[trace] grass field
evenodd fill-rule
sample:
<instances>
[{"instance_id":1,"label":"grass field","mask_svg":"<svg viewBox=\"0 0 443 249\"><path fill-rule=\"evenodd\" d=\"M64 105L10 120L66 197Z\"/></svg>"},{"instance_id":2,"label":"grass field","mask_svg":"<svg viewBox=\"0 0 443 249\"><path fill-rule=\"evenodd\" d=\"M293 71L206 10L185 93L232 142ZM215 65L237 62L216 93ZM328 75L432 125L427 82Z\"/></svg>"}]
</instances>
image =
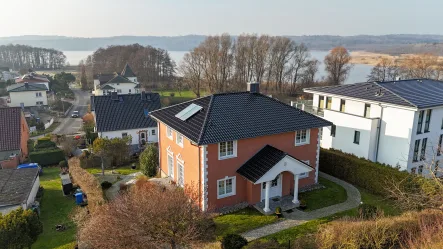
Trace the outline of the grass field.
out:
<instances>
[{"instance_id":1,"label":"grass field","mask_svg":"<svg viewBox=\"0 0 443 249\"><path fill-rule=\"evenodd\" d=\"M67 197L63 196L61 182L59 175L60 169L57 167L43 168L43 174L40 178L40 183L44 188L44 192L41 204L41 214L40 219L43 224L43 233L39 235L37 240L31 248L36 249L65 248L63 249L73 248L75 244L76 227L69 217L75 205L74 199L71 197ZM61 232L55 231L55 226L59 224L64 224L67 228L67 230Z\"/></svg>"},{"instance_id":2,"label":"grass field","mask_svg":"<svg viewBox=\"0 0 443 249\"><path fill-rule=\"evenodd\" d=\"M228 214L219 216L213 219L216 225L216 234L217 240L220 240L224 235L232 233L237 234L241 233L269 224L276 222L279 219L274 215L266 216L262 214L254 208L247 208Z\"/></svg>"},{"instance_id":3,"label":"grass field","mask_svg":"<svg viewBox=\"0 0 443 249\"><path fill-rule=\"evenodd\" d=\"M333 182L326 179L319 177L319 183L326 187L325 188L311 191L299 194L299 200L305 200L308 208L303 211L307 212L329 206L344 202L345 202L347 198L347 194L345 189L341 186Z\"/></svg>"}]
</instances>

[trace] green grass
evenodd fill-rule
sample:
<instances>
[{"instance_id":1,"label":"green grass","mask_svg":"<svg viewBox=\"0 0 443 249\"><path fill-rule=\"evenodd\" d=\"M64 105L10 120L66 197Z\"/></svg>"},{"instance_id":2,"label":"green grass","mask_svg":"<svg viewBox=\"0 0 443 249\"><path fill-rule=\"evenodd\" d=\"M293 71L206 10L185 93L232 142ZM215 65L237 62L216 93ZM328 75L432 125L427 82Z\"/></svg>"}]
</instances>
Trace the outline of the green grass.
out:
<instances>
[{"instance_id":1,"label":"green grass","mask_svg":"<svg viewBox=\"0 0 443 249\"><path fill-rule=\"evenodd\" d=\"M41 214L40 219L43 224L43 233L39 235L37 240L32 247L33 249L60 248L73 248L75 242L76 226L69 217L75 205L75 200L71 197L63 197L61 181L59 177L60 169L57 167L43 168L43 174L40 178L40 184L44 187L44 191L41 203ZM56 231L54 227L58 224L64 224L67 228L67 230L60 232Z\"/></svg>"},{"instance_id":2,"label":"green grass","mask_svg":"<svg viewBox=\"0 0 443 249\"><path fill-rule=\"evenodd\" d=\"M328 222L341 218L345 216L356 217L358 214L358 208L353 209L334 214L330 216L325 217L309 221L305 223L298 226L287 229L274 234L269 235L258 240L260 242L265 242L271 240L276 240L279 244L283 245L287 245L290 241L292 242L296 239L303 236L314 233L318 230L319 226ZM366 189L358 188L361 194L363 204L364 203L369 204L380 207L384 211L385 215L389 216L400 215L401 211L393 206L393 202L384 198L370 193ZM320 177L320 183L322 180Z\"/></svg>"},{"instance_id":3,"label":"green grass","mask_svg":"<svg viewBox=\"0 0 443 249\"><path fill-rule=\"evenodd\" d=\"M262 226L276 222L279 219L273 215L269 216L265 216L255 209L253 208L246 208L229 214L219 216L213 219L216 225L216 232L217 240L220 240L224 235L232 233L237 234L245 232Z\"/></svg>"},{"instance_id":4,"label":"green grass","mask_svg":"<svg viewBox=\"0 0 443 249\"><path fill-rule=\"evenodd\" d=\"M196 97L195 93L189 90L183 91L179 93L177 90L155 90L152 92L156 92L160 94L161 102L163 107L169 106L172 105L191 100L196 98ZM201 97L205 95L204 91L201 92ZM169 96L172 92L174 95L174 97Z\"/></svg>"},{"instance_id":5,"label":"green grass","mask_svg":"<svg viewBox=\"0 0 443 249\"><path fill-rule=\"evenodd\" d=\"M319 177L319 183L325 186L325 188L311 191L299 194L299 199L306 201L307 207L304 211L308 212L311 211L340 203L345 202L347 198L347 194L345 189L341 186L333 182L326 179Z\"/></svg>"},{"instance_id":6,"label":"green grass","mask_svg":"<svg viewBox=\"0 0 443 249\"><path fill-rule=\"evenodd\" d=\"M140 169L135 169L135 170L131 168L131 165L126 165L128 166L119 167L115 169L105 169L105 174L111 174L112 171L114 171L122 175L128 175L134 173L140 172ZM88 168L86 169L89 173L94 174L100 174L102 173L102 169L100 168Z\"/></svg>"}]
</instances>

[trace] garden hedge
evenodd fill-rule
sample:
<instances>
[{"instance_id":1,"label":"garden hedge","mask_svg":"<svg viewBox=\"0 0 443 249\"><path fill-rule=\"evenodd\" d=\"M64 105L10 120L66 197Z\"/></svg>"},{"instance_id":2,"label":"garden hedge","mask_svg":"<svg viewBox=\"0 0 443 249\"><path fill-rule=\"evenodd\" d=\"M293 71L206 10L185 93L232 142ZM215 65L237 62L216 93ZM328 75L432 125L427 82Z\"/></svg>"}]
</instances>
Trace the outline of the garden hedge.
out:
<instances>
[{"instance_id":1,"label":"garden hedge","mask_svg":"<svg viewBox=\"0 0 443 249\"><path fill-rule=\"evenodd\" d=\"M29 155L31 162L37 163L42 166L58 165L60 161L66 160L63 151L60 149L52 149L50 150L45 150L35 151L29 154Z\"/></svg>"},{"instance_id":2,"label":"garden hedge","mask_svg":"<svg viewBox=\"0 0 443 249\"><path fill-rule=\"evenodd\" d=\"M408 173L389 166L377 163L335 150L329 150L321 149L319 164L320 166L320 171L331 175L350 183L363 188L374 194L386 196L386 183L389 181L400 181L410 176Z\"/></svg>"}]
</instances>

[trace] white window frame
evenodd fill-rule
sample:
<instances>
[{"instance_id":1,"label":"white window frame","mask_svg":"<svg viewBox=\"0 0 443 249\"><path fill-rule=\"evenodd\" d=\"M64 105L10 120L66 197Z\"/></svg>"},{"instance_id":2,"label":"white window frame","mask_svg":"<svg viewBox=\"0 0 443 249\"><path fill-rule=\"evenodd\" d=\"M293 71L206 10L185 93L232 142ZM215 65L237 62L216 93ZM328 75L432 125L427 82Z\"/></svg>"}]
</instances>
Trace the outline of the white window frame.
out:
<instances>
[{"instance_id":1,"label":"white window frame","mask_svg":"<svg viewBox=\"0 0 443 249\"><path fill-rule=\"evenodd\" d=\"M184 138L183 135L177 132L176 133L176 144L183 148L183 147L184 141L183 143ZM179 143L179 138L181 138L181 140Z\"/></svg>"},{"instance_id":2,"label":"white window frame","mask_svg":"<svg viewBox=\"0 0 443 249\"><path fill-rule=\"evenodd\" d=\"M229 141L218 143L218 159L221 160L232 158L238 157L237 156L237 140L233 140L235 141ZM223 143L227 143L229 142L233 142L233 153L232 155L228 155L222 156L220 154L220 145ZM226 147L227 149L227 144Z\"/></svg>"},{"instance_id":3,"label":"white window frame","mask_svg":"<svg viewBox=\"0 0 443 249\"><path fill-rule=\"evenodd\" d=\"M122 138L124 138L128 136L128 133L127 132L123 132L122 134Z\"/></svg>"},{"instance_id":4,"label":"white window frame","mask_svg":"<svg viewBox=\"0 0 443 249\"><path fill-rule=\"evenodd\" d=\"M173 180L174 178L174 158L173 153L167 150L167 162L168 172L169 178L170 176ZM172 171L169 164L169 159L171 159L172 165Z\"/></svg>"},{"instance_id":5,"label":"white window frame","mask_svg":"<svg viewBox=\"0 0 443 249\"><path fill-rule=\"evenodd\" d=\"M184 163L177 159L177 164L176 162L177 168L177 178L176 182L177 186L184 187L185 181L185 174ZM179 173L180 167L183 169L183 181L184 182L180 183L180 171Z\"/></svg>"},{"instance_id":6,"label":"white window frame","mask_svg":"<svg viewBox=\"0 0 443 249\"><path fill-rule=\"evenodd\" d=\"M227 175L225 178L217 180L217 199L219 199L226 198L227 197L236 195L236 176L228 177ZM230 193L226 193L226 181L230 179L232 179L232 192ZM222 181L224 181L225 194L220 195L219 188L219 183Z\"/></svg>"},{"instance_id":7,"label":"white window frame","mask_svg":"<svg viewBox=\"0 0 443 249\"><path fill-rule=\"evenodd\" d=\"M305 130L300 130L295 132L295 141L294 139L295 146L299 146L303 145L310 144L310 129L303 129ZM299 132L303 132L301 131L306 131L306 141L302 141L298 142L297 144L297 134L298 136ZM301 140L301 136L300 139Z\"/></svg>"},{"instance_id":8,"label":"white window frame","mask_svg":"<svg viewBox=\"0 0 443 249\"><path fill-rule=\"evenodd\" d=\"M172 129L168 126L166 128L166 134L169 139L173 140L173 133Z\"/></svg>"},{"instance_id":9,"label":"white window frame","mask_svg":"<svg viewBox=\"0 0 443 249\"><path fill-rule=\"evenodd\" d=\"M154 129L151 130L151 135L155 136L156 134L156 130Z\"/></svg>"}]
</instances>

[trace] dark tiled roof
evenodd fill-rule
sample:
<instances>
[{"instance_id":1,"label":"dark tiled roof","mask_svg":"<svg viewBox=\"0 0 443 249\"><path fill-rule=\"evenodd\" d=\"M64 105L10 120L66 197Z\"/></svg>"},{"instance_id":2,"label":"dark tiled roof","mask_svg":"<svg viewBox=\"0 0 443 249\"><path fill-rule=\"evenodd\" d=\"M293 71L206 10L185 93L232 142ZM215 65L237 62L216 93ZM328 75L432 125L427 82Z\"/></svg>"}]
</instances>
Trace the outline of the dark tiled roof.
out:
<instances>
[{"instance_id":1,"label":"dark tiled roof","mask_svg":"<svg viewBox=\"0 0 443 249\"><path fill-rule=\"evenodd\" d=\"M216 94L186 102L159 110L151 113L152 116L185 136L200 145L262 136L282 133L311 128L317 128L332 125L330 122L296 108L292 107L277 100L258 93L240 92L238 93L230 93ZM191 104L194 103L204 108L184 122L174 116Z\"/></svg>"},{"instance_id":2,"label":"dark tiled roof","mask_svg":"<svg viewBox=\"0 0 443 249\"><path fill-rule=\"evenodd\" d=\"M418 108L426 108L443 105L443 82L434 80L424 79L415 79L411 80L407 80L386 82L377 83L382 87L400 96L417 107Z\"/></svg>"},{"instance_id":3,"label":"dark tiled roof","mask_svg":"<svg viewBox=\"0 0 443 249\"><path fill-rule=\"evenodd\" d=\"M101 86L102 83L103 84L107 83L110 80L116 76L116 74L96 74L98 75L94 75L94 79L100 80L99 81Z\"/></svg>"},{"instance_id":4,"label":"dark tiled roof","mask_svg":"<svg viewBox=\"0 0 443 249\"><path fill-rule=\"evenodd\" d=\"M11 107L9 108L0 108L0 151L20 150L20 146L21 134L21 109L18 107Z\"/></svg>"},{"instance_id":5,"label":"dark tiled roof","mask_svg":"<svg viewBox=\"0 0 443 249\"><path fill-rule=\"evenodd\" d=\"M424 79L412 79L410 80L404 80L384 82L370 82L350 84L335 86L317 87L304 89L309 92L312 91L319 93L329 94L365 100L385 103L403 106L421 108L426 108L443 105L443 82L434 80Z\"/></svg>"},{"instance_id":6,"label":"dark tiled roof","mask_svg":"<svg viewBox=\"0 0 443 249\"><path fill-rule=\"evenodd\" d=\"M152 127L156 127L156 121L149 117L145 117L145 109L149 111L158 110L161 106L159 93L144 93L150 96L150 100L142 100L141 94L128 94L118 95L119 100L112 100L112 95L100 96L91 96L91 107L94 112L95 110L97 131L101 132L132 129Z\"/></svg>"},{"instance_id":7,"label":"dark tiled roof","mask_svg":"<svg viewBox=\"0 0 443 249\"><path fill-rule=\"evenodd\" d=\"M107 82L108 83L131 83L136 84L132 81L131 81L124 77L119 75L116 75L116 76Z\"/></svg>"},{"instance_id":8,"label":"dark tiled roof","mask_svg":"<svg viewBox=\"0 0 443 249\"><path fill-rule=\"evenodd\" d=\"M116 89L109 85L105 85L102 87L100 88L104 90L109 89Z\"/></svg>"},{"instance_id":9,"label":"dark tiled roof","mask_svg":"<svg viewBox=\"0 0 443 249\"><path fill-rule=\"evenodd\" d=\"M121 73L121 75L127 78L128 77L136 77L135 73L132 70L128 63L126 63L125 67Z\"/></svg>"},{"instance_id":10,"label":"dark tiled roof","mask_svg":"<svg viewBox=\"0 0 443 249\"><path fill-rule=\"evenodd\" d=\"M305 164L305 163L299 160L276 148L269 145L267 145L257 153L238 169L237 172L238 173L254 183L260 179L264 175L273 167L286 156L289 156Z\"/></svg>"},{"instance_id":11,"label":"dark tiled roof","mask_svg":"<svg viewBox=\"0 0 443 249\"><path fill-rule=\"evenodd\" d=\"M48 90L45 84L29 83L22 83L20 84L15 84L8 86L7 91L10 92L17 92L34 91L46 91Z\"/></svg>"},{"instance_id":12,"label":"dark tiled roof","mask_svg":"<svg viewBox=\"0 0 443 249\"><path fill-rule=\"evenodd\" d=\"M0 206L4 206L21 204L27 200L29 195L30 194L36 178L38 174L38 168L28 168L26 169L0 169Z\"/></svg>"}]
</instances>

